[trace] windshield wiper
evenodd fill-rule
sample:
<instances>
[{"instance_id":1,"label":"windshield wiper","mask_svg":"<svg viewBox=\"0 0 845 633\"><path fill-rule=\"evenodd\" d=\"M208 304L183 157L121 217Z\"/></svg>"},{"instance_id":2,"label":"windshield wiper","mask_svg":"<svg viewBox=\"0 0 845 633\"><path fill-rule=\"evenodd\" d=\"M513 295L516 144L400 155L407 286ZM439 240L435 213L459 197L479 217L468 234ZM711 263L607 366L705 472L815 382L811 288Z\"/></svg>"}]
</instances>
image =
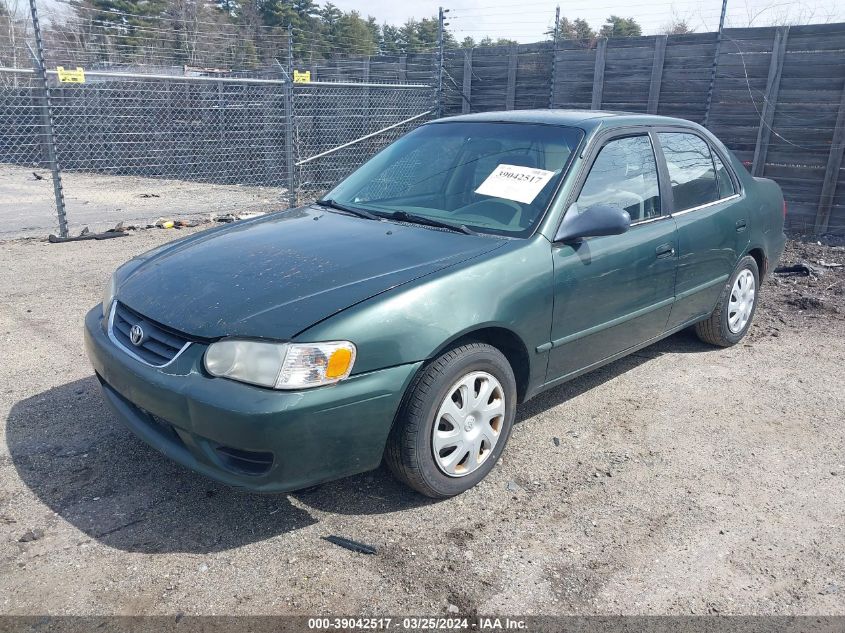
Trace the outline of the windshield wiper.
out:
<instances>
[{"instance_id":1,"label":"windshield wiper","mask_svg":"<svg viewBox=\"0 0 845 633\"><path fill-rule=\"evenodd\" d=\"M396 211L387 215L384 217L400 221L440 228L471 235L477 235L477 233L463 224L455 224L420 215L413 214L403 211Z\"/></svg>"},{"instance_id":2,"label":"windshield wiper","mask_svg":"<svg viewBox=\"0 0 845 633\"><path fill-rule=\"evenodd\" d=\"M322 199L316 201L316 204L320 206L337 210L351 214L355 216L372 220L380 220L380 217L366 210L349 206L339 203L332 199Z\"/></svg>"}]
</instances>

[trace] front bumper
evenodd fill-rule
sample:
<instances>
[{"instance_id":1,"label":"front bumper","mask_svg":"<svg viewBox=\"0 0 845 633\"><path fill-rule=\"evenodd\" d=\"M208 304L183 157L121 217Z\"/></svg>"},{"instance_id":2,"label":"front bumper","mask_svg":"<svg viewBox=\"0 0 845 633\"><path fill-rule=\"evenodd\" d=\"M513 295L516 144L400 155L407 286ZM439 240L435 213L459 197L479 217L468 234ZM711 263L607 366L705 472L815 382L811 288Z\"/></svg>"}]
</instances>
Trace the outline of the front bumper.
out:
<instances>
[{"instance_id":1,"label":"front bumper","mask_svg":"<svg viewBox=\"0 0 845 633\"><path fill-rule=\"evenodd\" d=\"M107 401L124 424L143 440L177 462L223 483L259 492L286 492L376 468L380 462L387 437L402 396L420 364L414 363L354 376L335 385L294 392L274 391L203 374L202 355L206 346L194 343L169 366L155 369L133 358L112 343L103 329L101 307L96 305L85 318L85 347Z\"/></svg>"}]
</instances>

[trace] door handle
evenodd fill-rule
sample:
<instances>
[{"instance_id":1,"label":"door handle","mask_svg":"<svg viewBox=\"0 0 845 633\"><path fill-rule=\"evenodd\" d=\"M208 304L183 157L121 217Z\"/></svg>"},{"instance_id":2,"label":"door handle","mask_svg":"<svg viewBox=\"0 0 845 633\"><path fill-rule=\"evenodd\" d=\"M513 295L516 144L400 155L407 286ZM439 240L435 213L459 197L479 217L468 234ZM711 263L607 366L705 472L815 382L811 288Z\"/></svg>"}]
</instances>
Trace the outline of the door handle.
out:
<instances>
[{"instance_id":1,"label":"door handle","mask_svg":"<svg viewBox=\"0 0 845 633\"><path fill-rule=\"evenodd\" d=\"M656 258L667 258L671 257L675 254L675 250L673 245L669 243L660 245L656 249Z\"/></svg>"},{"instance_id":2,"label":"door handle","mask_svg":"<svg viewBox=\"0 0 845 633\"><path fill-rule=\"evenodd\" d=\"M737 220L735 225L737 230L735 231L740 232L744 231L747 227L747 221L744 219L739 219L741 220Z\"/></svg>"}]
</instances>

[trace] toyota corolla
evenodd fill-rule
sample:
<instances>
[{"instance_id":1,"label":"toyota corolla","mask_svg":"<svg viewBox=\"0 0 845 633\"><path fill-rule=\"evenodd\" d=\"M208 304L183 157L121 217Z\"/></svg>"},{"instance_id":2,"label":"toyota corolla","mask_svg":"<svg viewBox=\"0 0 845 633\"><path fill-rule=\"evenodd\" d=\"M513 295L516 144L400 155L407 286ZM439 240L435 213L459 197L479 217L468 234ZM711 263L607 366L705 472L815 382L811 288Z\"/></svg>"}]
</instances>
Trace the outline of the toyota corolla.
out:
<instances>
[{"instance_id":1,"label":"toyota corolla","mask_svg":"<svg viewBox=\"0 0 845 633\"><path fill-rule=\"evenodd\" d=\"M692 325L705 342L727 347L742 339L752 323L762 280L783 251L785 204L777 184L751 176L725 146L703 127L678 119L606 112L523 111L461 116L424 124L385 149L313 204L198 233L153 250L119 267L86 322L86 349L107 400L128 428L167 456L218 481L256 491L286 492L375 468L384 460L397 478L430 497L449 497L474 486L490 472L508 442L517 403Z\"/></svg>"}]
</instances>

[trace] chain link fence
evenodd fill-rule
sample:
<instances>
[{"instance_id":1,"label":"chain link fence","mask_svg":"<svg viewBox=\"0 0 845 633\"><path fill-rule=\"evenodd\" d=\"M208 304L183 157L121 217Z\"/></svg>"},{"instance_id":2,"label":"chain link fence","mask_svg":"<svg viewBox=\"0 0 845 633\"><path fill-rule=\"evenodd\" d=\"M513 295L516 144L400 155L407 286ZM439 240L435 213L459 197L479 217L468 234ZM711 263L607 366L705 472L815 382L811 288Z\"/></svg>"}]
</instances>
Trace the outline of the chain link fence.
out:
<instances>
[{"instance_id":1,"label":"chain link fence","mask_svg":"<svg viewBox=\"0 0 845 633\"><path fill-rule=\"evenodd\" d=\"M49 141L49 122L46 118L45 92L39 79L32 70L22 71L0 67L0 236L5 232L29 232L46 228L55 229L58 225L53 181L47 145Z\"/></svg>"},{"instance_id":2,"label":"chain link fence","mask_svg":"<svg viewBox=\"0 0 845 633\"><path fill-rule=\"evenodd\" d=\"M313 200L349 174L363 162L362 158L371 156L433 115L434 109L432 89L428 85L414 84L384 84L326 83L328 84L294 85L294 151L296 158L294 175L298 202Z\"/></svg>"},{"instance_id":3,"label":"chain link fence","mask_svg":"<svg viewBox=\"0 0 845 633\"><path fill-rule=\"evenodd\" d=\"M18 13L6 24L16 35L13 39L0 30L0 186L0 236L42 234L63 229L63 211L69 230L110 228L119 222L139 225L166 218L269 212L316 198L382 148L433 115L435 94L430 82L319 81L320 68L311 81L293 83L294 70L301 66L291 58L290 33L275 28L261 36L262 50L246 49L236 34L197 21L175 34L154 23L133 24L132 30L113 30L113 16L81 7L69 18L51 19L40 42L32 18L39 14ZM106 23L112 37L102 37ZM44 63L46 82L39 70Z\"/></svg>"}]
</instances>

